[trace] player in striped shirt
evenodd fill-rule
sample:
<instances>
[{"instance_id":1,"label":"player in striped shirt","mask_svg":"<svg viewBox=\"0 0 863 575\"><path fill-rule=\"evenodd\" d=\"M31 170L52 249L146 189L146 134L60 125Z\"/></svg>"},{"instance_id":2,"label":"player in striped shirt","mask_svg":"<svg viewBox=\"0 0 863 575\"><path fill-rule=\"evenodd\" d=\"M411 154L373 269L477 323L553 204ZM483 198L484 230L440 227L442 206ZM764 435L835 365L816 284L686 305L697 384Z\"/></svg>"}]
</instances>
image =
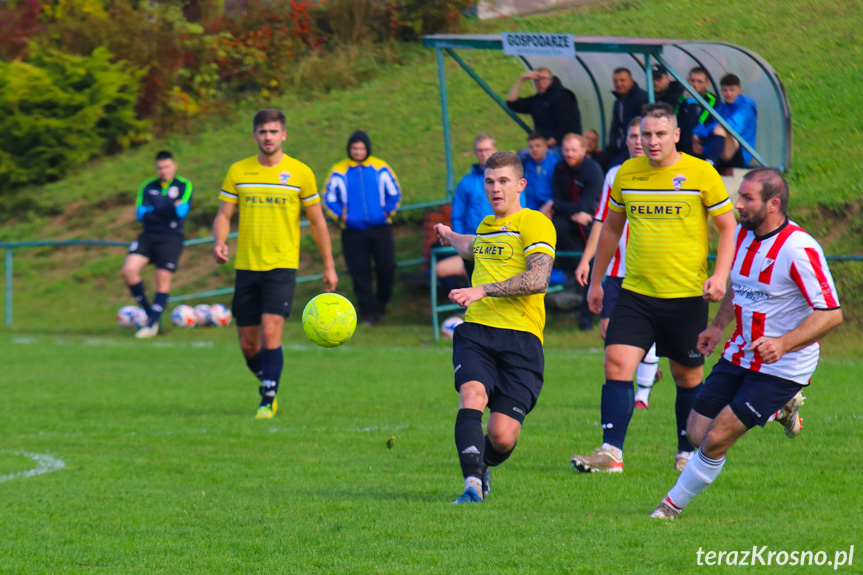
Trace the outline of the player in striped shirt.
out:
<instances>
[{"instance_id":1,"label":"player in striped shirt","mask_svg":"<svg viewBox=\"0 0 863 575\"><path fill-rule=\"evenodd\" d=\"M625 224L617 249L606 271L606 277L603 282L604 294L600 325L600 336L605 339L608 323L622 284L626 269L626 246L628 238L628 224ZM575 271L575 279L582 286L588 286L591 261L595 255L601 230L608 213L608 200L614 180L620 168L619 164L611 168L606 175L600 200L594 215L594 222L581 259ZM637 387L633 405L638 409L647 409L649 405L649 398L652 387L662 376L654 342L639 364L636 373L636 381ZM644 153L641 145L640 116L631 119L627 132L626 143L630 158L643 157Z\"/></svg>"},{"instance_id":2,"label":"player in striped shirt","mask_svg":"<svg viewBox=\"0 0 863 575\"><path fill-rule=\"evenodd\" d=\"M677 450L674 467L681 471L695 449L686 438L686 422L702 382L704 357L697 349L698 335L707 326L709 301L720 301L724 295L733 254L735 221L728 195L716 170L706 162L678 152L675 147L680 134L673 109L665 103L645 105L640 126L642 145L646 156L628 160L621 166L610 194L609 211L601 233L588 296L592 311L601 312L604 292L601 280L621 237L625 222L629 224L625 278L609 322L605 343L605 383L602 388L601 415L604 443L590 455L575 455L570 460L579 472L623 471L623 445L633 410L634 398L632 381L639 362L655 341L659 357L668 357L671 374L676 385ZM714 275L707 275L708 235L708 215L720 230Z\"/></svg>"},{"instance_id":3,"label":"player in striped shirt","mask_svg":"<svg viewBox=\"0 0 863 575\"><path fill-rule=\"evenodd\" d=\"M231 165L220 193L221 204L213 225L215 262L222 264L229 260L228 236L233 215L239 208L239 229L235 264L236 274L232 311L237 324L240 347L248 367L261 382L259 389L261 399L256 419L271 419L277 410L276 396L284 363L281 339L284 322L291 312L299 258L300 236L300 206L304 209L324 265L323 278L325 291L334 291L338 280L331 248L330 238L314 175L306 165L284 154L281 146L286 138L286 117L279 109L265 109L256 114L253 121L253 131L260 153Z\"/></svg>"},{"instance_id":4,"label":"player in striped shirt","mask_svg":"<svg viewBox=\"0 0 863 575\"><path fill-rule=\"evenodd\" d=\"M803 400L801 389L809 384L820 357L819 340L843 321L835 286L820 244L787 217L788 186L781 174L771 168L761 168L747 173L740 187L736 207L740 214L730 287L713 322L699 336L699 350L706 355L712 353L728 324L735 319L735 330L699 394L688 424L689 439L700 448L651 517L677 520L680 511L715 480L724 465L728 449L751 428L775 420L783 424L789 437L796 437L802 426L798 410Z\"/></svg>"},{"instance_id":5,"label":"player in striped shirt","mask_svg":"<svg viewBox=\"0 0 863 575\"><path fill-rule=\"evenodd\" d=\"M544 360L542 342L545 320L544 293L547 289L555 253L556 233L552 222L539 212L521 207L520 197L526 185L522 163L516 155L508 152L496 152L485 163L485 192L494 214L483 219L474 235L458 234L442 223L435 226L441 245L452 245L464 259L473 259L472 287L453 290L449 293L450 300L466 308L465 322L456 327L453 338L453 359L455 386L460 398L455 427L455 441L464 478L464 492L454 503L482 502L490 489L490 467L503 463L514 450L525 417L535 405L543 384ZM485 437L482 428L482 416L487 406L490 410Z\"/></svg>"}]
</instances>

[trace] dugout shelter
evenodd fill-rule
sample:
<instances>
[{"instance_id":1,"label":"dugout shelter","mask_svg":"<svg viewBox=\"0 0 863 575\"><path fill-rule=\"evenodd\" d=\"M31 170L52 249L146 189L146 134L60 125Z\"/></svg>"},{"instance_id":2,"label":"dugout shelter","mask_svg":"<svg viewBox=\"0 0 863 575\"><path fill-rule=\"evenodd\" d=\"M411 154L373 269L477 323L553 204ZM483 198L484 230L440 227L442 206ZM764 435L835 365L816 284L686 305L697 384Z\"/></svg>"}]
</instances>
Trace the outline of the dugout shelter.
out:
<instances>
[{"instance_id":1,"label":"dugout shelter","mask_svg":"<svg viewBox=\"0 0 863 575\"><path fill-rule=\"evenodd\" d=\"M709 111L753 156L753 166L762 165L785 171L791 168L792 145L792 129L791 114L784 86L773 68L755 52L732 43L711 41L601 36L580 36L544 34L519 34L525 36L567 36L573 45L572 54L566 56L542 54L539 48L536 54L519 53L510 57L520 58L527 71L543 66L549 68L578 98L583 126L595 127L600 134L601 145L605 147L614 101L612 78L614 68L629 67L636 82L648 92L649 101L654 102L652 65L658 63L663 64L673 78L688 87L686 78L691 67L700 66L709 71L710 90L721 101L719 81L726 73L733 73L740 77L744 94L754 99L758 107L757 143L753 150L699 95L694 95ZM448 99L444 55L449 56L516 122L528 132L532 129L506 106L506 102L457 53L461 50L486 50L512 52L509 34L439 34L424 36L423 45L436 50L447 169L447 197L451 198L455 188L451 135L448 114Z\"/></svg>"}]
</instances>

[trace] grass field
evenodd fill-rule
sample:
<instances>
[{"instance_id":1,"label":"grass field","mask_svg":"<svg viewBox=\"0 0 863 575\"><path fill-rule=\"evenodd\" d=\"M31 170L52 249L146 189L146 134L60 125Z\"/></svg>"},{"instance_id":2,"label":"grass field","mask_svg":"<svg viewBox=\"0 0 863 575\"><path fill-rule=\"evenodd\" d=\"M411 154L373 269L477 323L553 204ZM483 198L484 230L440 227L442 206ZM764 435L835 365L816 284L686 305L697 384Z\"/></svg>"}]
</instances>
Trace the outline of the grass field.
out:
<instances>
[{"instance_id":1,"label":"grass field","mask_svg":"<svg viewBox=\"0 0 863 575\"><path fill-rule=\"evenodd\" d=\"M253 420L257 383L245 369L230 329L175 331L154 341L137 341L119 328L95 334L0 334L1 393L0 410L0 572L5 573L634 573L698 573L697 550L730 551L765 546L774 551L841 551L859 547L855 563L839 571L860 574L863 497L860 492L863 410L856 399L863 374L859 345L850 334L830 335L804 411L806 426L802 436L790 442L776 423L748 435L733 449L721 477L673 525L646 517L674 481L673 387L666 378L656 387L649 411L634 413L623 475L579 476L569 469L569 455L594 448L602 435L598 423L602 359L596 335L553 329L548 337L546 383L539 405L529 417L514 457L493 473L493 492L483 505L452 506L462 483L452 436L457 397L452 385L449 344L431 344L427 326L363 329L345 347L326 351L305 342L296 323L288 324L285 372L277 417L267 422ZM66 467L43 475L20 476L34 466L33 453L60 459ZM812 566L787 572L814 573L833 568ZM710 573L740 572L741 567L711 567ZM744 568L751 573L774 573L775 567Z\"/></svg>"},{"instance_id":2,"label":"grass field","mask_svg":"<svg viewBox=\"0 0 863 575\"><path fill-rule=\"evenodd\" d=\"M463 485L452 438L456 405L448 343L435 344L429 327L427 294L399 282L387 325L362 331L344 348L325 350L308 345L294 317L288 322L286 371L278 416L270 422L255 421L256 385L240 357L233 329L176 331L144 343L112 325L115 311L131 301L119 277L123 248L35 248L15 252L15 323L0 332L0 573L583 573L587 574L774 573L781 567L698 567L696 552L746 550L757 544L775 551L844 551L858 546L854 564L838 571L863 574L863 498L859 486L863 463L863 403L859 400L863 366L859 327L847 324L825 339L825 353L803 411L807 426L800 438L789 442L775 423L740 440L716 484L694 502L678 524L655 523L646 517L674 481L674 392L667 378L657 387L649 411L635 413L626 447L626 472L619 476L577 476L569 469L569 456L597 446L602 358L597 334L578 334L573 318L552 315L548 332L546 386L513 457L493 475L494 491L484 505L451 506ZM409 203L443 198L445 179L434 53L403 45L401 62L359 88L303 101L287 95L276 102L245 102L230 121L213 121L115 157L95 161L61 182L8 195L0 240L94 238L130 241L138 232L133 220L134 191L150 171L154 151L170 147L197 188L187 236L207 236L217 203L217 191L229 163L254 152L247 122L254 107L273 103L286 109L291 119L287 150L311 164L321 183L329 166L342 157L347 136L355 127L371 130L375 153L394 165ZM859 1L773 0L761 2L694 0L684 6L673 0L628 0L498 23L470 23L471 31L520 30L729 40L756 50L776 68L788 91L795 127L792 211L832 253L863 253L861 130L858 114L863 15ZM471 139L479 130L495 133L501 148L520 148L523 135L451 61L447 64L457 173L469 169ZM213 266L207 245L186 250L173 294L231 285L232 270ZM512 58L470 51L462 55L503 96L522 67ZM858 264L830 264L849 317L855 315L863 274ZM417 256L416 218L396 227L399 259ZM311 240L306 238L301 271L316 272ZM306 283L298 289L297 307L319 288ZM819 573L833 567L785 567L787 573ZM339 291L352 293L345 273Z\"/></svg>"}]
</instances>

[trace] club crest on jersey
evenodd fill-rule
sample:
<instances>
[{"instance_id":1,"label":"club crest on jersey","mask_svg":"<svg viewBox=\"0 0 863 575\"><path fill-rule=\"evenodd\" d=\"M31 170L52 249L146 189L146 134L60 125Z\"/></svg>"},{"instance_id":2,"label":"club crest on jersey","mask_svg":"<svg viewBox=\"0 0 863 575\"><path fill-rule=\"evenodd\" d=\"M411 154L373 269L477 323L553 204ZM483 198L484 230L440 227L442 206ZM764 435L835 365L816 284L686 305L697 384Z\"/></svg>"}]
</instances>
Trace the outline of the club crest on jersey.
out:
<instances>
[{"instance_id":1,"label":"club crest on jersey","mask_svg":"<svg viewBox=\"0 0 863 575\"><path fill-rule=\"evenodd\" d=\"M508 231L508 224L505 224L501 229L500 231L504 232Z\"/></svg>"},{"instance_id":2,"label":"club crest on jersey","mask_svg":"<svg viewBox=\"0 0 863 575\"><path fill-rule=\"evenodd\" d=\"M687 178L684 174L679 174L674 177L672 181L675 191L679 191L682 189L683 185Z\"/></svg>"},{"instance_id":3,"label":"club crest on jersey","mask_svg":"<svg viewBox=\"0 0 863 575\"><path fill-rule=\"evenodd\" d=\"M765 258L763 262L762 261L761 270L759 271L763 272L769 268L775 261L775 259L769 258Z\"/></svg>"},{"instance_id":4,"label":"club crest on jersey","mask_svg":"<svg viewBox=\"0 0 863 575\"><path fill-rule=\"evenodd\" d=\"M179 190L177 186L171 186L168 190L168 196L172 199L176 199L179 195Z\"/></svg>"},{"instance_id":5,"label":"club crest on jersey","mask_svg":"<svg viewBox=\"0 0 863 575\"><path fill-rule=\"evenodd\" d=\"M279 175L279 179L282 184L287 184L288 180L290 179L291 175L290 173L285 171L286 172L281 172Z\"/></svg>"}]
</instances>

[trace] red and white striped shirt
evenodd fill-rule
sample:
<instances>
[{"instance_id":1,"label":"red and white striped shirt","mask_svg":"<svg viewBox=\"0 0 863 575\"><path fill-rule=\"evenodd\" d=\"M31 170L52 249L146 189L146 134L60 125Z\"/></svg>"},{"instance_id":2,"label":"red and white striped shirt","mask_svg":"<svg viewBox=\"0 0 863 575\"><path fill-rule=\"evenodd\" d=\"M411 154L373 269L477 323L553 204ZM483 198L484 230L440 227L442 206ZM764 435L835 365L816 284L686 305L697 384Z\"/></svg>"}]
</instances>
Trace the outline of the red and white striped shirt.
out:
<instances>
[{"instance_id":1,"label":"red and white striped shirt","mask_svg":"<svg viewBox=\"0 0 863 575\"><path fill-rule=\"evenodd\" d=\"M756 237L754 232L737 227L735 257L731 272L731 281L736 327L722 352L725 359L744 368L794 381L807 386L819 360L821 346L816 342L800 350L787 353L775 363L764 364L759 354L749 349L752 342L762 336L776 338L798 327L815 310L832 310L840 307L837 292L823 252L817 241L793 222L788 221L782 227L764 237Z\"/></svg>"},{"instance_id":2,"label":"red and white striped shirt","mask_svg":"<svg viewBox=\"0 0 863 575\"><path fill-rule=\"evenodd\" d=\"M625 260L626 254L626 249L629 233L629 225L627 220L618 243L617 250L612 258L606 271L606 275L608 276L621 278L625 276L626 266ZM616 176L621 166L617 165L609 169L604 181L601 197L596 209L594 216L594 221L604 222L608 213L608 199Z\"/></svg>"}]
</instances>

